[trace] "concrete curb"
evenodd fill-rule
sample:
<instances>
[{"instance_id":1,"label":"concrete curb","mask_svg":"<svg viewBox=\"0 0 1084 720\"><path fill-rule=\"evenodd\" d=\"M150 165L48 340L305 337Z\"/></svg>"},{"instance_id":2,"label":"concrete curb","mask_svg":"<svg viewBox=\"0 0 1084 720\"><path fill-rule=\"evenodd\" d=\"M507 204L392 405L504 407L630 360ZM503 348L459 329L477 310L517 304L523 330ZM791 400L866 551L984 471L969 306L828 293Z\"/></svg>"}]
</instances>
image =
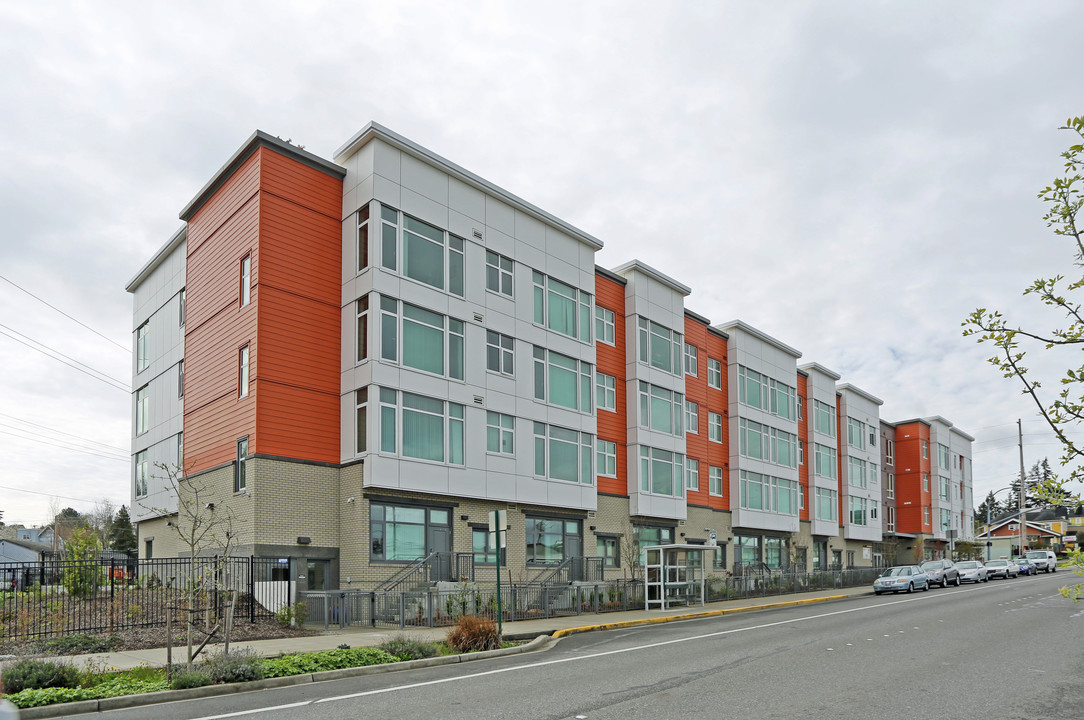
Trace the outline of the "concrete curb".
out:
<instances>
[{"instance_id":1,"label":"concrete curb","mask_svg":"<svg viewBox=\"0 0 1084 720\"><path fill-rule=\"evenodd\" d=\"M220 696L266 689L422 668L482 660L505 655L513 655L549 648L553 639L547 635L539 635L525 645L495 650L327 671L238 683L215 685L179 690L173 690L56 704L19 710L20 720L37 720L71 715L145 706L167 702L172 702Z\"/></svg>"},{"instance_id":2,"label":"concrete curb","mask_svg":"<svg viewBox=\"0 0 1084 720\"><path fill-rule=\"evenodd\" d=\"M573 634L601 630L617 629L637 626L713 617L765 609L781 608L850 598L852 595L834 595L822 597L762 604L737 608L731 608L675 615L641 619L562 629L552 632L552 638L558 638Z\"/></svg>"}]
</instances>

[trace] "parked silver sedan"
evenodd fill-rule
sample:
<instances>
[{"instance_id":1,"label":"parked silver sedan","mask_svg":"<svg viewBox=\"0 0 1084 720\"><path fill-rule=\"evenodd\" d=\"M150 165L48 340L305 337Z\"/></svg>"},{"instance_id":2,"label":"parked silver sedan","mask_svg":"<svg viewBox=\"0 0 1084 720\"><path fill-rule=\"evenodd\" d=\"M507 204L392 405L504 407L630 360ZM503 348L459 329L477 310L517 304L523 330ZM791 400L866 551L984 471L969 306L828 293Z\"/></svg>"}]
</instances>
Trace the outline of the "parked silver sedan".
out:
<instances>
[{"instance_id":1,"label":"parked silver sedan","mask_svg":"<svg viewBox=\"0 0 1084 720\"><path fill-rule=\"evenodd\" d=\"M874 580L874 594L879 595L885 592L891 592L898 593L902 591L910 593L917 589L929 591L929 578L926 572L917 566L893 566L885 569L879 577Z\"/></svg>"},{"instance_id":2,"label":"parked silver sedan","mask_svg":"<svg viewBox=\"0 0 1084 720\"><path fill-rule=\"evenodd\" d=\"M959 578L961 582L988 582L989 578L988 572L985 565L979 561L970 560L956 563L956 566L959 572Z\"/></svg>"},{"instance_id":3,"label":"parked silver sedan","mask_svg":"<svg viewBox=\"0 0 1084 720\"><path fill-rule=\"evenodd\" d=\"M1019 567L1015 562L1005 559L997 559L988 561L985 565L990 578L1016 578L1019 574Z\"/></svg>"}]
</instances>

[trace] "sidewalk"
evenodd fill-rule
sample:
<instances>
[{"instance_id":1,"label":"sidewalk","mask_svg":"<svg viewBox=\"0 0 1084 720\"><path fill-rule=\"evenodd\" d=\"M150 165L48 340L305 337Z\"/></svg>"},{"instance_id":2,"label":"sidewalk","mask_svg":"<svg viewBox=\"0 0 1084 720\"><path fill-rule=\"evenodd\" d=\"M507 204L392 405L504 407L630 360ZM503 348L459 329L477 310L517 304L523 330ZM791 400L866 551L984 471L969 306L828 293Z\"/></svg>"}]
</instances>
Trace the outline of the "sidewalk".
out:
<instances>
[{"instance_id":1,"label":"sidewalk","mask_svg":"<svg viewBox=\"0 0 1084 720\"><path fill-rule=\"evenodd\" d=\"M507 622L502 625L505 639L528 640L541 635L561 636L579 632L666 622L755 610L821 602L868 594L871 588L864 586L786 595L780 595L710 603L703 606L683 607L665 610L635 610ZM261 657L273 657L288 653L308 652L333 649L344 643L353 647L374 647L394 637L405 636L425 642L441 641L445 638L450 628L408 627L402 630L393 628L351 627L310 636L231 643L231 649L250 649ZM166 648L150 649L71 656L71 662L79 666L124 670L144 665L166 666ZM182 646L173 648L173 663L184 662L188 648ZM222 651L222 644L209 644L200 657Z\"/></svg>"}]
</instances>

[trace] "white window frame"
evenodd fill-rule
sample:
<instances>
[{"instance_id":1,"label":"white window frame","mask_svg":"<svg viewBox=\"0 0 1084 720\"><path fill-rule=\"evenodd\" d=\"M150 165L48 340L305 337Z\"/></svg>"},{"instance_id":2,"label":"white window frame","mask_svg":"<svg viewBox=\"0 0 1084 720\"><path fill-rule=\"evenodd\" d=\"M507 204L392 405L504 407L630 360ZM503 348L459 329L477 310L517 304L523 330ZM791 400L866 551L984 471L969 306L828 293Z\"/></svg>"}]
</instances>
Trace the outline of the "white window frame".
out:
<instances>
[{"instance_id":1,"label":"white window frame","mask_svg":"<svg viewBox=\"0 0 1084 720\"><path fill-rule=\"evenodd\" d=\"M710 388L722 390L722 364L720 360L708 357L708 385Z\"/></svg>"},{"instance_id":2,"label":"white window frame","mask_svg":"<svg viewBox=\"0 0 1084 720\"><path fill-rule=\"evenodd\" d=\"M865 440L866 426L861 420L847 416L848 445L860 449L865 449Z\"/></svg>"},{"instance_id":3,"label":"white window frame","mask_svg":"<svg viewBox=\"0 0 1084 720\"><path fill-rule=\"evenodd\" d=\"M814 398L814 430L819 433L831 437L836 437L835 407Z\"/></svg>"},{"instance_id":4,"label":"white window frame","mask_svg":"<svg viewBox=\"0 0 1084 720\"><path fill-rule=\"evenodd\" d=\"M595 334L598 341L612 346L616 346L616 313L612 310L600 306L595 304Z\"/></svg>"},{"instance_id":5,"label":"white window frame","mask_svg":"<svg viewBox=\"0 0 1084 720\"><path fill-rule=\"evenodd\" d=\"M368 448L368 394L369 386L358 388L355 392L355 433L354 437L355 447L355 454L359 455L366 452Z\"/></svg>"},{"instance_id":6,"label":"white window frame","mask_svg":"<svg viewBox=\"0 0 1084 720\"><path fill-rule=\"evenodd\" d=\"M686 456L685 463L685 485L686 491L699 491L700 487L700 479L699 460Z\"/></svg>"},{"instance_id":7,"label":"white window frame","mask_svg":"<svg viewBox=\"0 0 1084 720\"><path fill-rule=\"evenodd\" d=\"M533 302L534 302L533 323L585 343L592 342L592 295L564 281L546 275L536 270L532 270ZM555 320L552 315L551 300L554 296L562 298L576 306L576 311L573 315L573 329L571 334L554 327Z\"/></svg>"},{"instance_id":8,"label":"white window frame","mask_svg":"<svg viewBox=\"0 0 1084 720\"><path fill-rule=\"evenodd\" d=\"M534 346L533 351L534 377L534 396L536 400L575 411L589 413L593 412L593 383L594 369L590 364L539 346ZM573 372L578 374L578 383L576 383L576 408L553 402L551 398L551 374L554 367L564 372ZM571 363L572 368L561 365L560 361ZM554 358L559 360L556 364Z\"/></svg>"},{"instance_id":9,"label":"white window frame","mask_svg":"<svg viewBox=\"0 0 1084 720\"><path fill-rule=\"evenodd\" d=\"M712 442L722 443L722 414L709 411L708 416L708 439Z\"/></svg>"},{"instance_id":10,"label":"white window frame","mask_svg":"<svg viewBox=\"0 0 1084 720\"><path fill-rule=\"evenodd\" d=\"M595 448L594 435L539 422L533 422L534 431L535 475L549 479L586 485L593 485L595 478L593 470ZM554 443L576 444L578 449L577 462L577 479L572 479L552 476L552 455Z\"/></svg>"},{"instance_id":11,"label":"white window frame","mask_svg":"<svg viewBox=\"0 0 1084 720\"><path fill-rule=\"evenodd\" d=\"M239 349L238 362L238 397L241 398L247 397L249 393L250 371L250 361L249 350L250 346L246 344Z\"/></svg>"},{"instance_id":12,"label":"white window frame","mask_svg":"<svg viewBox=\"0 0 1084 720\"><path fill-rule=\"evenodd\" d=\"M681 333L670 329L639 315L637 319L638 327L637 357L638 362L664 371L679 377L683 377L683 351L684 345ZM668 345L667 359L668 363L664 365L653 362L651 347L654 340Z\"/></svg>"},{"instance_id":13,"label":"white window frame","mask_svg":"<svg viewBox=\"0 0 1084 720\"><path fill-rule=\"evenodd\" d=\"M486 269L486 287L487 291L506 296L510 298L514 297L514 261L509 258L487 249L485 253Z\"/></svg>"},{"instance_id":14,"label":"white window frame","mask_svg":"<svg viewBox=\"0 0 1084 720\"><path fill-rule=\"evenodd\" d=\"M657 448L640 445L639 450L641 493L671 497L684 497L684 455ZM656 489L655 484L656 479L662 481L663 477L655 478L656 470L660 470L663 465L670 467L670 473L667 477L668 492L661 492Z\"/></svg>"},{"instance_id":15,"label":"white window frame","mask_svg":"<svg viewBox=\"0 0 1084 720\"><path fill-rule=\"evenodd\" d=\"M370 211L369 204L367 203L357 210L356 239L356 271L358 275L369 268L370 262L369 225Z\"/></svg>"},{"instance_id":16,"label":"white window frame","mask_svg":"<svg viewBox=\"0 0 1084 720\"><path fill-rule=\"evenodd\" d=\"M683 394L642 381L638 381L638 387L640 427L657 432L683 437L683 422L685 407ZM656 402L667 405L668 409L666 414L670 427L670 431L655 426L656 421L661 422L654 411L654 406Z\"/></svg>"},{"instance_id":17,"label":"white window frame","mask_svg":"<svg viewBox=\"0 0 1084 720\"><path fill-rule=\"evenodd\" d=\"M848 485L852 487L866 488L868 484L867 471L867 465L864 460L852 456L848 456Z\"/></svg>"},{"instance_id":18,"label":"white window frame","mask_svg":"<svg viewBox=\"0 0 1084 720\"><path fill-rule=\"evenodd\" d=\"M381 258L382 267L395 272L401 277L458 297L464 297L466 281L465 264L465 240L433 224L387 206L381 206L382 221ZM430 243L441 248L441 285L436 285L418 276L408 274L407 243L416 241ZM419 225L412 227L406 227L415 223ZM439 241L435 236L440 235Z\"/></svg>"},{"instance_id":19,"label":"white window frame","mask_svg":"<svg viewBox=\"0 0 1084 720\"><path fill-rule=\"evenodd\" d=\"M818 443L814 443L815 462L814 465L814 475L834 480L838 478L838 468L836 448Z\"/></svg>"},{"instance_id":20,"label":"white window frame","mask_svg":"<svg viewBox=\"0 0 1084 720\"><path fill-rule=\"evenodd\" d=\"M356 337L355 356L355 364L361 363L369 359L369 336L370 296L366 294L358 299L355 304L355 333Z\"/></svg>"},{"instance_id":21,"label":"white window frame","mask_svg":"<svg viewBox=\"0 0 1084 720\"><path fill-rule=\"evenodd\" d=\"M145 497L148 493L149 464L147 459L148 453L147 449L135 453L134 464L134 477L133 477L135 497Z\"/></svg>"},{"instance_id":22,"label":"white window frame","mask_svg":"<svg viewBox=\"0 0 1084 720\"><path fill-rule=\"evenodd\" d=\"M684 345L684 374L694 377L698 377L698 348L694 345L685 342Z\"/></svg>"},{"instance_id":23,"label":"white window frame","mask_svg":"<svg viewBox=\"0 0 1084 720\"><path fill-rule=\"evenodd\" d=\"M709 466L709 495L718 497L722 497L723 493L722 489L723 477L723 471L722 467L714 466Z\"/></svg>"},{"instance_id":24,"label":"white window frame","mask_svg":"<svg viewBox=\"0 0 1084 720\"><path fill-rule=\"evenodd\" d=\"M685 404L685 429L687 433L695 434L699 434L698 426L699 428L698 419L699 407L698 403L686 399Z\"/></svg>"},{"instance_id":25,"label":"white window frame","mask_svg":"<svg viewBox=\"0 0 1084 720\"><path fill-rule=\"evenodd\" d=\"M615 442L597 439L597 474L602 477L617 478L617 446Z\"/></svg>"},{"instance_id":26,"label":"white window frame","mask_svg":"<svg viewBox=\"0 0 1084 720\"><path fill-rule=\"evenodd\" d=\"M515 456L515 416L487 410L486 416L486 445L487 453L511 456Z\"/></svg>"},{"instance_id":27,"label":"white window frame","mask_svg":"<svg viewBox=\"0 0 1084 720\"><path fill-rule=\"evenodd\" d=\"M388 296L380 296L380 337L381 343L380 356L382 360L416 372L463 382L465 370L465 323L459 319L439 313L424 307ZM441 373L406 362L405 341L407 323L441 332ZM388 347L387 323L391 323L392 333L392 347ZM440 326L422 317L427 315L440 319ZM416 313L414 317L408 317L408 308Z\"/></svg>"},{"instance_id":28,"label":"white window frame","mask_svg":"<svg viewBox=\"0 0 1084 720\"><path fill-rule=\"evenodd\" d=\"M460 404L405 391L399 391L382 387L379 394L380 406L380 453L393 454L409 461L457 466L464 466L465 407ZM404 451L407 412L442 418L442 459L437 459L407 455ZM407 395L431 403L439 403L442 408L441 413L419 408L406 408ZM384 442L388 436L386 423L392 422L393 433L390 437L394 449L389 449Z\"/></svg>"},{"instance_id":29,"label":"white window frame","mask_svg":"<svg viewBox=\"0 0 1084 720\"><path fill-rule=\"evenodd\" d=\"M607 374L596 371L595 377L596 395L596 406L598 410L603 410L616 412L616 378Z\"/></svg>"},{"instance_id":30,"label":"white window frame","mask_svg":"<svg viewBox=\"0 0 1084 720\"><path fill-rule=\"evenodd\" d=\"M149 349L149 320L143 323L137 328L136 335L136 372L141 372L147 368L150 364Z\"/></svg>"},{"instance_id":31,"label":"white window frame","mask_svg":"<svg viewBox=\"0 0 1084 720\"><path fill-rule=\"evenodd\" d=\"M486 365L487 371L496 373L510 377L514 377L514 354L515 340L510 336L491 330L486 330Z\"/></svg>"},{"instance_id":32,"label":"white window frame","mask_svg":"<svg viewBox=\"0 0 1084 720\"><path fill-rule=\"evenodd\" d=\"M240 286L239 291L240 307L245 307L251 302L251 254L247 254L241 259L240 268Z\"/></svg>"},{"instance_id":33,"label":"white window frame","mask_svg":"<svg viewBox=\"0 0 1084 720\"><path fill-rule=\"evenodd\" d=\"M815 519L825 521L837 522L838 514L838 496L837 491L825 488L815 487ZM823 511L827 509L827 514Z\"/></svg>"}]
</instances>

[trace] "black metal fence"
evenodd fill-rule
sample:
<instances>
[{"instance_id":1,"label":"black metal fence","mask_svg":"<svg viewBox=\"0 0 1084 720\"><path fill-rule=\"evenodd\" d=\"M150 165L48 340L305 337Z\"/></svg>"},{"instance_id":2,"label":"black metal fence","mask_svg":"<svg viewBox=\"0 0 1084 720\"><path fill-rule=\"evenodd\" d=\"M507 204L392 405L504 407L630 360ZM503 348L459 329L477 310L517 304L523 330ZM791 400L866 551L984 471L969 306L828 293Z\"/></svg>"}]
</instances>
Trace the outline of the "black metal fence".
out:
<instances>
[{"instance_id":1,"label":"black metal fence","mask_svg":"<svg viewBox=\"0 0 1084 720\"><path fill-rule=\"evenodd\" d=\"M236 622L270 616L291 602L290 585L281 571L279 559L248 557L201 557L140 560L122 559L87 561L46 560L36 563L0 563L0 640L36 639L73 634L109 633L125 629L166 626L167 608L199 607L211 614L223 613L229 598L236 596L234 610Z\"/></svg>"},{"instance_id":2,"label":"black metal fence","mask_svg":"<svg viewBox=\"0 0 1084 720\"><path fill-rule=\"evenodd\" d=\"M432 588L407 592L384 592L353 589L305 592L301 598L307 608L307 622L324 628L358 626L405 628L410 627L438 627L454 625L460 616L470 614L497 620L497 592L495 587L461 583L453 589ZM642 580L622 579L604 582L551 585L535 584L503 587L501 593L501 611L504 622L564 616L644 609L644 584ZM816 591L871 584L881 570L876 568L717 577L711 576L705 580L706 602Z\"/></svg>"}]
</instances>

